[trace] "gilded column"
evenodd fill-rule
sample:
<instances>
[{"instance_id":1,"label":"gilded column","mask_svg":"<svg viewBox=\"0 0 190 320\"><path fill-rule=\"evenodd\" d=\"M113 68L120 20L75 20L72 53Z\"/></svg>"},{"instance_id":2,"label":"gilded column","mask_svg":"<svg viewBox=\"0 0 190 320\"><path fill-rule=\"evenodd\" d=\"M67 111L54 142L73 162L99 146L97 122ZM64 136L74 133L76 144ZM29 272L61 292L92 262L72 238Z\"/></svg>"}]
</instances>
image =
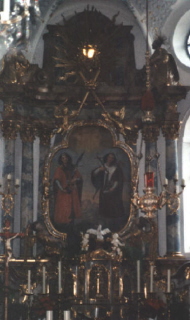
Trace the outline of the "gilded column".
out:
<instances>
[{"instance_id":1,"label":"gilded column","mask_svg":"<svg viewBox=\"0 0 190 320\"><path fill-rule=\"evenodd\" d=\"M39 189L38 198L38 213L39 215L42 214L41 202L42 198L43 188L43 178L44 170L43 172L44 167L45 159L49 152L50 146L50 139L52 130L48 127L43 125L39 131L38 129L38 135L40 139L39 161L39 186L38 191Z\"/></svg>"},{"instance_id":2,"label":"gilded column","mask_svg":"<svg viewBox=\"0 0 190 320\"><path fill-rule=\"evenodd\" d=\"M175 112L170 112L172 113L166 112L165 120L162 126L162 130L166 141L166 177L168 180L168 192L175 193L176 186L178 178L178 168L177 145L177 141L179 133L180 124L179 120L179 113ZM180 224L179 209L176 205L176 210L173 210L172 204L166 206L166 221L167 243L167 256L171 256L176 257L181 256L180 230Z\"/></svg>"},{"instance_id":3,"label":"gilded column","mask_svg":"<svg viewBox=\"0 0 190 320\"><path fill-rule=\"evenodd\" d=\"M2 152L3 155L4 153L4 157L3 161L4 165L2 169L3 184L4 185L6 179L8 174L11 174L13 181L15 180L15 139L16 139L19 127L19 121L15 121L15 117L14 110L11 103L7 103L4 107L4 111L2 115L3 120L2 121L1 126L3 139L4 143L3 142L4 149ZM12 221L13 219L15 217L12 217ZM12 227L13 225L13 220L12 222Z\"/></svg>"}]
</instances>

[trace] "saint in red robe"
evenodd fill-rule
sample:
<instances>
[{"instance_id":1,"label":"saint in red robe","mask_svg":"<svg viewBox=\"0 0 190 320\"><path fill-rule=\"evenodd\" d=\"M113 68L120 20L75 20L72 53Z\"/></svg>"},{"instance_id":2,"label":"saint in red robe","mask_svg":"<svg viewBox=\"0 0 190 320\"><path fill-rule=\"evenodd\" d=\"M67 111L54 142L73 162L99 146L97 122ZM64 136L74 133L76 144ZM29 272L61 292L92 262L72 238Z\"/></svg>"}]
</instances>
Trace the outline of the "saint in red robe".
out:
<instances>
[{"instance_id":1,"label":"saint in red robe","mask_svg":"<svg viewBox=\"0 0 190 320\"><path fill-rule=\"evenodd\" d=\"M54 218L54 222L57 224L69 223L76 218L80 218L82 214L81 211L81 199L82 179L81 175L78 170L71 166L67 167L61 166L55 170L54 178L55 192L55 203Z\"/></svg>"}]
</instances>

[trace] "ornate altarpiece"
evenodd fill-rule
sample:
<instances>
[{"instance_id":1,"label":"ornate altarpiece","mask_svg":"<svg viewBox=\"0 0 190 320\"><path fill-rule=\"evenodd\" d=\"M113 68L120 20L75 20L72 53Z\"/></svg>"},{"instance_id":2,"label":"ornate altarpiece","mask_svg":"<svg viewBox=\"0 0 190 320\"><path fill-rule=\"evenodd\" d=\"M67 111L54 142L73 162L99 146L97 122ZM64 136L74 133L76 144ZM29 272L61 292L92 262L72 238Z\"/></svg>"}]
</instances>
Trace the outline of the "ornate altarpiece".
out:
<instances>
[{"instance_id":1,"label":"ornate altarpiece","mask_svg":"<svg viewBox=\"0 0 190 320\"><path fill-rule=\"evenodd\" d=\"M151 88L155 102L154 110L141 109L142 97L146 92L146 70L137 70L135 66L134 47L134 37L131 32L132 26L116 25L117 14L110 20L94 9L87 9L67 21L63 18L63 24L48 26L48 30L44 37L44 61L42 69L29 63L21 53L12 52L5 56L4 67L0 77L1 88L0 92L4 107L1 129L7 146L19 135L22 141L23 154L21 212L22 227L24 224L24 217L33 215L30 200L33 196L32 171L33 144L35 137L40 137L39 180L39 219L33 223L29 223L23 233L12 233L10 205L5 203L4 231L1 235L5 241L5 252L1 257L1 262L5 285L4 302L4 319L11 319L11 310L17 302L22 310L22 319L35 319L44 316L44 310L53 309L57 318L63 319L63 310L71 310L73 318L128 319L147 318L156 314L160 320L171 316L172 295L168 291L165 299L167 268L171 269L173 275L182 261L178 232L174 235L168 233L168 258L159 260L157 246L158 235L156 218L139 216L134 199L138 192L139 164L141 156L136 149L138 134L141 132L146 145L146 156L150 168L155 174L155 182L157 179L155 162L149 158L157 151L156 142L161 128L170 149L170 157L166 160L168 168L172 164L173 172L166 172L167 179L173 181L177 166L173 159L179 128L179 123L176 103L186 95L184 87L166 83L162 88L157 87ZM101 185L94 191L91 175L100 164L105 172L105 157L109 154L114 155L121 167L123 186L123 214L118 225L116 217L100 219L98 206L100 202L99 194ZM83 180L81 209L82 213L76 216L69 216L70 222L59 224L54 217L55 198L54 185L54 174L61 154L68 154L75 166L64 191L70 200L77 179ZM12 255L10 240L14 236L24 237L21 241L21 256L16 260ZM150 284L149 269L154 266L154 291L148 292L147 300L146 291ZM14 301L10 302L10 294L19 287L21 288ZM141 261L142 277L137 276L136 261ZM178 229L177 212L169 223ZM37 255L32 249L36 241ZM81 171L73 183L76 171ZM161 303L158 291L165 300ZM24 207L26 198L29 204ZM10 197L11 205L15 200ZM50 139L53 145L50 149ZM5 167L5 174L9 168ZM12 193L8 187L8 194Z\"/></svg>"}]
</instances>

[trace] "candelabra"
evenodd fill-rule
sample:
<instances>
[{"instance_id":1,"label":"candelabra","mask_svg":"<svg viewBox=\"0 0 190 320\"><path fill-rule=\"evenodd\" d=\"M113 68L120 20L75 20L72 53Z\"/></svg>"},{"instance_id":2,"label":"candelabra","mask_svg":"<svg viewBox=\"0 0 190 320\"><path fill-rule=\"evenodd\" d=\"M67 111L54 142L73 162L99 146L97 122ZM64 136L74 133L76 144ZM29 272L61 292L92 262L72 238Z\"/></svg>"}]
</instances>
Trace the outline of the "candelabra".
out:
<instances>
[{"instance_id":1,"label":"candelabra","mask_svg":"<svg viewBox=\"0 0 190 320\"><path fill-rule=\"evenodd\" d=\"M164 190L158 195L155 193L154 182L154 172L146 172L145 175L145 188L143 189L144 195L140 197L137 191L135 191L132 200L133 205L145 213L145 215L149 218L154 218L155 216L154 212L161 208L165 205L167 204L170 210L170 214L174 214L178 209L180 204L180 196L183 191L185 187L185 182L183 178L182 181L181 186L182 190L179 192L177 192L177 184L178 180L175 176L173 180L174 184L174 190L173 192L169 191L168 186L168 181L166 178L163 186Z\"/></svg>"}]
</instances>

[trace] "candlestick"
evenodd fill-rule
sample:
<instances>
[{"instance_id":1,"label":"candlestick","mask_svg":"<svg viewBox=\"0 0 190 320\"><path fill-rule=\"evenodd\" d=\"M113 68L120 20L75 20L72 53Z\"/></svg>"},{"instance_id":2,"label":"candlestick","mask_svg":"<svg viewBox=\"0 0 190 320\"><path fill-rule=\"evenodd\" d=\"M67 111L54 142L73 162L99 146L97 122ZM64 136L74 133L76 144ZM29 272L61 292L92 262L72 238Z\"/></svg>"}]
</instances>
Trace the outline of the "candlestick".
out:
<instances>
[{"instance_id":1,"label":"candlestick","mask_svg":"<svg viewBox=\"0 0 190 320\"><path fill-rule=\"evenodd\" d=\"M154 292L153 291L153 276L154 266L151 265L150 268L150 293Z\"/></svg>"},{"instance_id":2,"label":"candlestick","mask_svg":"<svg viewBox=\"0 0 190 320\"><path fill-rule=\"evenodd\" d=\"M140 293L140 260L138 260L137 263L137 293Z\"/></svg>"},{"instance_id":3,"label":"candlestick","mask_svg":"<svg viewBox=\"0 0 190 320\"><path fill-rule=\"evenodd\" d=\"M42 271L42 293L45 294L46 292L46 270L45 266L43 266Z\"/></svg>"},{"instance_id":4,"label":"candlestick","mask_svg":"<svg viewBox=\"0 0 190 320\"><path fill-rule=\"evenodd\" d=\"M28 294L32 293L31 292L31 270L28 270Z\"/></svg>"},{"instance_id":5,"label":"candlestick","mask_svg":"<svg viewBox=\"0 0 190 320\"><path fill-rule=\"evenodd\" d=\"M62 274L61 276L62 270L62 264L60 260L58 263L58 292L59 294L62 293Z\"/></svg>"},{"instance_id":6,"label":"candlestick","mask_svg":"<svg viewBox=\"0 0 190 320\"><path fill-rule=\"evenodd\" d=\"M171 271L169 268L167 271L167 293L170 293L171 291Z\"/></svg>"},{"instance_id":7,"label":"candlestick","mask_svg":"<svg viewBox=\"0 0 190 320\"><path fill-rule=\"evenodd\" d=\"M64 310L64 320L70 320L70 310Z\"/></svg>"},{"instance_id":8,"label":"candlestick","mask_svg":"<svg viewBox=\"0 0 190 320\"><path fill-rule=\"evenodd\" d=\"M46 320L53 320L53 311L51 310L47 310L46 313Z\"/></svg>"}]
</instances>

